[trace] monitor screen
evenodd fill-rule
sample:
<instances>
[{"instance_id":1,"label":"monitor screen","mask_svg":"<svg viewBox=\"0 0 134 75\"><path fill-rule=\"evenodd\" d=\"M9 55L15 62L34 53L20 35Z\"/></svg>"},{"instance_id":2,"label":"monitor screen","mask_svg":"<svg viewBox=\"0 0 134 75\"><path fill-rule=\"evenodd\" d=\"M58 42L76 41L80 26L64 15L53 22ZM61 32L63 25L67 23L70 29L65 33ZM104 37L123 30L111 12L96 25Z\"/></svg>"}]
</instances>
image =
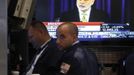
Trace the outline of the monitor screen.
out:
<instances>
[{"instance_id":1,"label":"monitor screen","mask_svg":"<svg viewBox=\"0 0 134 75\"><path fill-rule=\"evenodd\" d=\"M93 43L97 45L97 43L101 43L100 42L106 45L106 44L109 45L107 44L114 45L112 44L117 45L132 46L133 46L134 38L134 31L132 31L128 23L125 24L121 23L112 23L96 22L72 22L77 25L79 32L79 33L78 37L80 41L84 42ZM51 37L56 38L56 29L58 26L59 25L64 22L43 22L44 24L47 28Z\"/></svg>"},{"instance_id":2,"label":"monitor screen","mask_svg":"<svg viewBox=\"0 0 134 75\"><path fill-rule=\"evenodd\" d=\"M55 0L57 1L53 0L37 0L35 6L34 18L43 22L51 22L60 21L64 21L66 20L60 20L63 18L61 17L64 13L67 14L71 13L74 15L68 15L72 18L71 19L76 15L79 16L78 13L75 12L78 7L77 8L77 3L76 1L78 0ZM102 11L104 11L101 13L107 13L108 17L108 18L105 19L109 19L111 23L130 23L132 22L133 24L133 0L95 0L94 4L91 7L91 12L93 8L97 9L98 13L97 12L93 12L93 14L97 14ZM75 22L80 20L70 20L71 22ZM91 20L89 21L94 21L96 22L97 20L95 21L95 20ZM102 15L96 15L100 17ZM69 21L68 18L66 21ZM65 18L68 17L67 15ZM97 16L92 16L95 17ZM133 26L132 23L131 25ZM75 13L72 13L73 12Z\"/></svg>"},{"instance_id":3,"label":"monitor screen","mask_svg":"<svg viewBox=\"0 0 134 75\"><path fill-rule=\"evenodd\" d=\"M75 23L78 27L79 31L79 35L78 36L79 40L83 42L94 43L95 46L98 42L102 44L104 44L103 43L107 45L108 44L115 45L122 44L120 45L134 46L133 44L134 34L134 26L133 9L132 5L133 5L131 0L95 0L95 1L91 7L91 10L87 11L87 12L91 11L87 18L86 22L80 22L82 21L82 17L80 13L82 12L80 8L81 6L81 4L78 8L78 4L77 1L79 0L56 0L58 1L52 0L38 0L36 4L35 12L34 14L34 18L43 22L47 27L50 34L53 38L56 38L56 31L55 31L58 25L59 25L63 22L71 22Z\"/></svg>"}]
</instances>

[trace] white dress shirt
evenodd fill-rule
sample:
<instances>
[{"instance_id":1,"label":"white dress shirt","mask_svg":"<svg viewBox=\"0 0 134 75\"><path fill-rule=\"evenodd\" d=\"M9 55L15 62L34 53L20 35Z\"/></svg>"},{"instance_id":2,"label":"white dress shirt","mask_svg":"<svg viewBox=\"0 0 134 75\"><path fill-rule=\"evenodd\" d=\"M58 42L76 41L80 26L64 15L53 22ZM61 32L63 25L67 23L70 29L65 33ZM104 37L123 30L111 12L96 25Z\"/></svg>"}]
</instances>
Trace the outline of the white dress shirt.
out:
<instances>
[{"instance_id":1,"label":"white dress shirt","mask_svg":"<svg viewBox=\"0 0 134 75\"><path fill-rule=\"evenodd\" d=\"M82 23L83 18L83 14L87 15L85 16L86 22L88 22L90 17L91 9L90 7L88 10L84 12L78 9L79 13L79 18Z\"/></svg>"},{"instance_id":2,"label":"white dress shirt","mask_svg":"<svg viewBox=\"0 0 134 75\"><path fill-rule=\"evenodd\" d=\"M41 48L43 48L43 50L40 51L40 53L36 55L36 57L34 61L32 64L28 72L26 73L26 75L32 75L33 71L36 64L41 55L45 50L48 47L48 45L46 45L51 40L50 38L48 41L45 42L43 45L41 45ZM46 45L46 46L45 45ZM44 46L45 46L45 47ZM44 48L43 47L44 47Z\"/></svg>"},{"instance_id":3,"label":"white dress shirt","mask_svg":"<svg viewBox=\"0 0 134 75\"><path fill-rule=\"evenodd\" d=\"M75 41L72 45L72 46L80 42L78 39L77 41Z\"/></svg>"}]
</instances>

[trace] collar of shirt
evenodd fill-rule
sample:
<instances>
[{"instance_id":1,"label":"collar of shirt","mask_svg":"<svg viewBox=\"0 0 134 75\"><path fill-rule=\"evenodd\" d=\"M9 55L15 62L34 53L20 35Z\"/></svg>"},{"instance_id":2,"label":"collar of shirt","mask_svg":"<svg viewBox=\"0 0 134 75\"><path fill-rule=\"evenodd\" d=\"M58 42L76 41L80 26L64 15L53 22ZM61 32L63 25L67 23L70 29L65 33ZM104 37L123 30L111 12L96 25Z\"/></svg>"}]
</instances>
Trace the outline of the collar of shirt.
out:
<instances>
[{"instance_id":1,"label":"collar of shirt","mask_svg":"<svg viewBox=\"0 0 134 75\"><path fill-rule=\"evenodd\" d=\"M65 52L67 52L71 50L68 48L70 48L76 44L79 43L79 40L76 41L70 46L63 50Z\"/></svg>"},{"instance_id":2,"label":"collar of shirt","mask_svg":"<svg viewBox=\"0 0 134 75\"><path fill-rule=\"evenodd\" d=\"M44 44L42 44L40 48L43 48L51 39L52 38L48 39Z\"/></svg>"},{"instance_id":3,"label":"collar of shirt","mask_svg":"<svg viewBox=\"0 0 134 75\"><path fill-rule=\"evenodd\" d=\"M81 22L82 20L83 15L82 14L84 13L88 16L85 17L88 23L90 16L91 10L91 6L86 12L82 12L82 11L78 9L79 13L79 18Z\"/></svg>"},{"instance_id":4,"label":"collar of shirt","mask_svg":"<svg viewBox=\"0 0 134 75\"><path fill-rule=\"evenodd\" d=\"M75 41L72 45L72 46L80 42L79 41L78 39L77 41Z\"/></svg>"},{"instance_id":5,"label":"collar of shirt","mask_svg":"<svg viewBox=\"0 0 134 75\"><path fill-rule=\"evenodd\" d=\"M31 64L30 69L27 71L26 75L32 75L33 71L34 70L35 66L39 58L39 59L43 52L44 52L44 50L49 46L47 45L46 44L50 41L51 39L50 39L41 46L45 46L45 47L42 49L42 51L40 51L36 56L32 64ZM46 46L45 45L46 45Z\"/></svg>"}]
</instances>

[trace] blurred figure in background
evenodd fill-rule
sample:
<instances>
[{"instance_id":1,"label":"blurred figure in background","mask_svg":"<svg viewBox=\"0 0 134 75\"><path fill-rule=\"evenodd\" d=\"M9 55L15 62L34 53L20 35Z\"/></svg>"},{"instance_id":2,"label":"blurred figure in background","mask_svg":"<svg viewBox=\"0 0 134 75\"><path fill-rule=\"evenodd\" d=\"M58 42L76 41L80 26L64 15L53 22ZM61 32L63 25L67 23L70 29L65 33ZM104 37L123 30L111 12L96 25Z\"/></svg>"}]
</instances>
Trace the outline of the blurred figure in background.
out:
<instances>
[{"instance_id":1,"label":"blurred figure in background","mask_svg":"<svg viewBox=\"0 0 134 75\"><path fill-rule=\"evenodd\" d=\"M125 61L125 67L126 75L133 75L134 73L134 53L133 53L129 55L128 55Z\"/></svg>"}]
</instances>

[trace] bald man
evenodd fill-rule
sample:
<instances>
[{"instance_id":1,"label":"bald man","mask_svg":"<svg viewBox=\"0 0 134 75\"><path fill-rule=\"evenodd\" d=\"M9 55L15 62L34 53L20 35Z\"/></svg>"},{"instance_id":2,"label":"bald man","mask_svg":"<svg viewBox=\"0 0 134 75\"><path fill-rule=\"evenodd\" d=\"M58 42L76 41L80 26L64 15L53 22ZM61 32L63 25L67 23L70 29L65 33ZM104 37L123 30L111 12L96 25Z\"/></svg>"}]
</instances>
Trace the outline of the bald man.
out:
<instances>
[{"instance_id":1,"label":"bald man","mask_svg":"<svg viewBox=\"0 0 134 75\"><path fill-rule=\"evenodd\" d=\"M64 23L60 25L57 29L56 33L57 37L57 41L56 41L58 45L59 49L64 51L64 54L63 54L59 68L60 68L58 74L56 75L98 75L98 66L95 54L93 54L90 50L86 51L88 50L82 46L79 41L77 35L78 37L78 29L76 25L72 23L66 22L68 23Z\"/></svg>"},{"instance_id":2,"label":"bald man","mask_svg":"<svg viewBox=\"0 0 134 75\"><path fill-rule=\"evenodd\" d=\"M61 13L60 20L60 21L65 22L81 22L79 21L84 22L92 22L90 21L94 22L93 21L97 22L95 21L105 22L109 22L108 18L109 20L109 18L107 13L97 9L94 7L93 6L93 5L95 1L96 0L76 0L76 8L70 11L66 12L65 11L62 15Z\"/></svg>"}]
</instances>

